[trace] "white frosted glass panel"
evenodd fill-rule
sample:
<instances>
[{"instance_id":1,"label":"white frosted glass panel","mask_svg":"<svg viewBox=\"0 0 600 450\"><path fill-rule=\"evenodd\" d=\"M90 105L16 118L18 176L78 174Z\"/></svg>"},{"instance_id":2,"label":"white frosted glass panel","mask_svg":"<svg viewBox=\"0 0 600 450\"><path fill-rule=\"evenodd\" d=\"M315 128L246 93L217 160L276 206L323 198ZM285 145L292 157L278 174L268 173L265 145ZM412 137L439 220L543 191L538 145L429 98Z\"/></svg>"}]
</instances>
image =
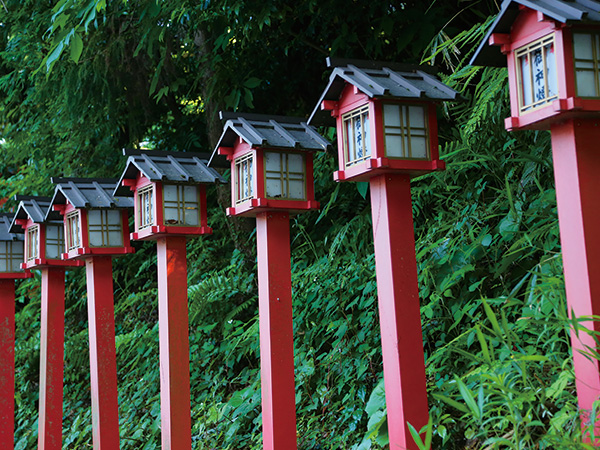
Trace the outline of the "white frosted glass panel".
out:
<instances>
[{"instance_id":1,"label":"white frosted glass panel","mask_svg":"<svg viewBox=\"0 0 600 450\"><path fill-rule=\"evenodd\" d=\"M287 154L288 162L288 171L291 172L295 172L297 173L304 172L304 168L303 159L302 155L298 154Z\"/></svg>"},{"instance_id":2,"label":"white frosted glass panel","mask_svg":"<svg viewBox=\"0 0 600 450\"><path fill-rule=\"evenodd\" d=\"M163 187L164 199L166 201L177 201L177 186L173 185L164 185Z\"/></svg>"},{"instance_id":3,"label":"white frosted glass panel","mask_svg":"<svg viewBox=\"0 0 600 450\"><path fill-rule=\"evenodd\" d=\"M385 139L386 145L386 152L387 156L392 157L405 157L403 141L401 136L395 135L386 135Z\"/></svg>"},{"instance_id":4,"label":"white frosted glass panel","mask_svg":"<svg viewBox=\"0 0 600 450\"><path fill-rule=\"evenodd\" d=\"M411 142L411 157L414 158L424 159L427 158L427 142L426 138L422 137L412 137Z\"/></svg>"},{"instance_id":5,"label":"white frosted glass panel","mask_svg":"<svg viewBox=\"0 0 600 450\"><path fill-rule=\"evenodd\" d=\"M121 223L121 215L120 211L116 210L109 210L108 212L107 210L108 224L111 225L120 225Z\"/></svg>"},{"instance_id":6,"label":"white frosted glass panel","mask_svg":"<svg viewBox=\"0 0 600 450\"><path fill-rule=\"evenodd\" d=\"M595 77L594 72L590 71L577 71L576 76L577 92L578 96L585 97L592 97L597 95L595 85Z\"/></svg>"},{"instance_id":7,"label":"white frosted glass panel","mask_svg":"<svg viewBox=\"0 0 600 450\"><path fill-rule=\"evenodd\" d=\"M522 89L523 101L523 105L528 105L532 103L532 90L531 73L529 67L529 60L528 55L520 58Z\"/></svg>"},{"instance_id":8,"label":"white frosted glass panel","mask_svg":"<svg viewBox=\"0 0 600 450\"><path fill-rule=\"evenodd\" d=\"M102 232L100 231L90 231L89 235L90 243L91 246L101 246L103 245L102 238Z\"/></svg>"},{"instance_id":9,"label":"white frosted glass panel","mask_svg":"<svg viewBox=\"0 0 600 450\"><path fill-rule=\"evenodd\" d=\"M346 121L346 133L348 145L348 153L347 155L348 161L352 161L356 159L355 147L354 142L354 136L352 130L351 120L347 120L349 121Z\"/></svg>"},{"instance_id":10,"label":"white frosted glass panel","mask_svg":"<svg viewBox=\"0 0 600 450\"><path fill-rule=\"evenodd\" d=\"M281 180L279 179L267 179L266 182L267 197L281 197L282 195L282 187Z\"/></svg>"},{"instance_id":11,"label":"white frosted glass panel","mask_svg":"<svg viewBox=\"0 0 600 450\"><path fill-rule=\"evenodd\" d=\"M57 245L47 243L46 250L46 258L51 259L60 259L60 251Z\"/></svg>"},{"instance_id":12,"label":"white frosted glass panel","mask_svg":"<svg viewBox=\"0 0 600 450\"><path fill-rule=\"evenodd\" d=\"M265 152L265 165L267 171L272 171L279 172L281 169L281 154L273 152Z\"/></svg>"},{"instance_id":13,"label":"white frosted glass panel","mask_svg":"<svg viewBox=\"0 0 600 450\"><path fill-rule=\"evenodd\" d=\"M358 118L354 122L354 146L356 150L356 155L357 159L362 158L363 156L363 143L364 137L362 121Z\"/></svg>"},{"instance_id":14,"label":"white frosted glass panel","mask_svg":"<svg viewBox=\"0 0 600 450\"><path fill-rule=\"evenodd\" d=\"M176 208L165 208L164 212L165 216L165 222L168 224L172 224L177 223L179 219L178 216L178 212Z\"/></svg>"},{"instance_id":15,"label":"white frosted glass panel","mask_svg":"<svg viewBox=\"0 0 600 450\"><path fill-rule=\"evenodd\" d=\"M197 203L198 201L198 190L196 186L184 186L183 189L186 203Z\"/></svg>"},{"instance_id":16,"label":"white frosted glass panel","mask_svg":"<svg viewBox=\"0 0 600 450\"><path fill-rule=\"evenodd\" d=\"M2 259L0 259L0 272L9 272L10 270L8 269L6 260Z\"/></svg>"},{"instance_id":17,"label":"white frosted glass panel","mask_svg":"<svg viewBox=\"0 0 600 450\"><path fill-rule=\"evenodd\" d=\"M88 224L91 225L100 225L102 222L101 215L101 211L99 210L89 210L88 213Z\"/></svg>"},{"instance_id":18,"label":"white frosted glass panel","mask_svg":"<svg viewBox=\"0 0 600 450\"><path fill-rule=\"evenodd\" d=\"M547 77L548 91L546 97L552 97L557 95L558 91L557 69L555 53L553 45L548 45L544 47L547 69Z\"/></svg>"},{"instance_id":19,"label":"white frosted glass panel","mask_svg":"<svg viewBox=\"0 0 600 450\"><path fill-rule=\"evenodd\" d=\"M387 104L383 104L384 116L384 125L387 126L400 127L401 125L400 120L400 116L399 105Z\"/></svg>"},{"instance_id":20,"label":"white frosted glass panel","mask_svg":"<svg viewBox=\"0 0 600 450\"><path fill-rule=\"evenodd\" d=\"M61 229L57 226L52 226L48 225L46 228L46 239L49 240L58 240L59 238L59 229Z\"/></svg>"},{"instance_id":21,"label":"white frosted glass panel","mask_svg":"<svg viewBox=\"0 0 600 450\"><path fill-rule=\"evenodd\" d=\"M417 106L409 106L408 111L410 123L410 128L425 128L425 121L424 116L425 112L423 107Z\"/></svg>"},{"instance_id":22,"label":"white frosted glass panel","mask_svg":"<svg viewBox=\"0 0 600 450\"><path fill-rule=\"evenodd\" d=\"M9 263L11 255L9 254L6 242L0 242L0 272L9 272Z\"/></svg>"},{"instance_id":23,"label":"white frosted glass panel","mask_svg":"<svg viewBox=\"0 0 600 450\"><path fill-rule=\"evenodd\" d=\"M111 231L108 233L109 241L109 246L114 247L122 246L123 244L123 237L122 232L118 231Z\"/></svg>"},{"instance_id":24,"label":"white frosted glass panel","mask_svg":"<svg viewBox=\"0 0 600 450\"><path fill-rule=\"evenodd\" d=\"M199 219L198 210L196 209L186 209L184 214L185 218L185 223L186 225L197 226L199 225Z\"/></svg>"},{"instance_id":25,"label":"white frosted glass panel","mask_svg":"<svg viewBox=\"0 0 600 450\"><path fill-rule=\"evenodd\" d=\"M364 117L364 156L370 156L371 154L371 147L369 117L367 113Z\"/></svg>"},{"instance_id":26,"label":"white frosted glass panel","mask_svg":"<svg viewBox=\"0 0 600 450\"><path fill-rule=\"evenodd\" d=\"M592 35L588 34L574 33L573 35L574 55L576 59L586 59L591 60L593 59L592 40Z\"/></svg>"},{"instance_id":27,"label":"white frosted glass panel","mask_svg":"<svg viewBox=\"0 0 600 450\"><path fill-rule=\"evenodd\" d=\"M305 198L304 191L304 184L302 180L292 180L290 181L289 182L289 198L294 199L303 199Z\"/></svg>"}]
</instances>

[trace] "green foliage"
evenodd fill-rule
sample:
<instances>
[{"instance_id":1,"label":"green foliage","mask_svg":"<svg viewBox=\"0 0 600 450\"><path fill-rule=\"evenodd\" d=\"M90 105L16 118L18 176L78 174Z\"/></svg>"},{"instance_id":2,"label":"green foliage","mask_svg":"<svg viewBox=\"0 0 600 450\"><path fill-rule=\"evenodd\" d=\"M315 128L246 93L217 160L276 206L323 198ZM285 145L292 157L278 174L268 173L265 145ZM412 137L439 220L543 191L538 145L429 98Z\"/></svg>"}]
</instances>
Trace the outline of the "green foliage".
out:
<instances>
[{"instance_id":1,"label":"green foliage","mask_svg":"<svg viewBox=\"0 0 600 450\"><path fill-rule=\"evenodd\" d=\"M396 5L358 0L350 4L337 0L299 2L218 0L203 2L141 0L116 2L61 0L50 6L44 2L4 0L0 8L0 114L4 140L0 141L0 199L16 193L49 194L49 175L116 176L123 164L121 146L210 151L220 130L213 116L222 107L304 115L312 109L324 80L322 60L325 55L431 61L445 65L444 81L464 94L464 101L441 108L439 137L447 170L413 179L412 190L423 331L431 421L422 431L411 428L419 449L586 448L582 443L567 333L574 322L567 320L549 136L542 132L506 133L502 120L508 115L506 70L473 68L465 64L489 23L493 3L413 2ZM322 211L299 215L292 220L292 265L298 441L300 450L388 448L370 209L367 184L334 183L330 177L337 163L330 152L315 157L315 189ZM258 310L254 224L226 218L222 207L228 200L226 189L209 190L209 218L215 234L189 241L188 252L193 449L262 449L261 432ZM119 382L121 448L125 449L160 449L160 420L155 251L153 243L136 243L136 253L114 260L117 362ZM84 270L70 271L67 282L64 424L63 448L79 450L92 446ZM40 302L39 277L19 283L17 325L17 449L35 448L37 437ZM334 140L334 129L321 130Z\"/></svg>"}]
</instances>

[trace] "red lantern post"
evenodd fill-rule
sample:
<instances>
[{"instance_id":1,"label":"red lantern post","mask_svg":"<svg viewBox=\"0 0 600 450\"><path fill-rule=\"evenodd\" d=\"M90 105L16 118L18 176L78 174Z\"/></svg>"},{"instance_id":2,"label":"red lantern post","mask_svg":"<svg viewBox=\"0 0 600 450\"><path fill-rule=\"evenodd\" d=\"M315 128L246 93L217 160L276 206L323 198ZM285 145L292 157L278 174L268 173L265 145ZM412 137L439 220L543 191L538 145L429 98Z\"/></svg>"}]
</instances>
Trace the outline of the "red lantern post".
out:
<instances>
[{"instance_id":1,"label":"red lantern post","mask_svg":"<svg viewBox=\"0 0 600 450\"><path fill-rule=\"evenodd\" d=\"M221 119L228 119L210 164L215 165L216 153L227 157L231 164L232 207L227 209L229 215L256 217L259 294L259 311L263 433L263 446L265 450L293 450L297 448L296 429L292 309L289 217L291 213L298 213L318 208L319 204L314 199L313 152L326 149L330 144L301 119L251 114L222 114Z\"/></svg>"},{"instance_id":2,"label":"red lantern post","mask_svg":"<svg viewBox=\"0 0 600 450\"><path fill-rule=\"evenodd\" d=\"M339 170L333 174L336 181L369 181L370 189L376 264L376 270L390 448L417 448L407 426L408 422L418 430L428 423L428 412L415 248L410 187L410 177L445 168L444 163L439 159L435 102L457 99L457 93L440 82L430 67L361 61L328 59L328 64L336 66L318 105L309 121L337 125Z\"/></svg>"},{"instance_id":3,"label":"red lantern post","mask_svg":"<svg viewBox=\"0 0 600 450\"><path fill-rule=\"evenodd\" d=\"M21 268L24 252L24 244L22 235L8 232L13 216L6 214L0 214L0 448L12 449L14 444L15 385L15 280L31 277L30 272Z\"/></svg>"},{"instance_id":4,"label":"red lantern post","mask_svg":"<svg viewBox=\"0 0 600 450\"><path fill-rule=\"evenodd\" d=\"M207 156L203 154L126 150L124 154L129 156L125 169L114 195L134 196L135 230L130 237L141 240L155 240L157 245L160 362L161 380L161 413L162 449L191 450L190 372L189 363L189 341L186 238L212 233L207 224L206 185L221 181L219 174L206 166Z\"/></svg>"},{"instance_id":5,"label":"red lantern post","mask_svg":"<svg viewBox=\"0 0 600 450\"><path fill-rule=\"evenodd\" d=\"M50 206L62 214L64 223L66 252L62 255L63 259L71 261L84 260L86 268L88 307L93 433L93 447L98 450L119 450L119 433L114 309L112 267L112 256L125 254L134 252L130 246L128 221L126 209L133 206L131 199L114 197L112 193L118 180L63 178L53 178L52 182L58 185Z\"/></svg>"},{"instance_id":6,"label":"red lantern post","mask_svg":"<svg viewBox=\"0 0 600 450\"><path fill-rule=\"evenodd\" d=\"M64 351L65 271L67 267L81 266L81 263L61 260L61 255L64 248L64 234L60 214L54 212L48 213L51 198L47 197L16 196L15 198L19 203L15 217L10 229L13 232L25 232L25 247L23 269L40 269L42 278L41 291L40 364L40 392L38 429L38 450L60 450L62 445L63 389Z\"/></svg>"},{"instance_id":7,"label":"red lantern post","mask_svg":"<svg viewBox=\"0 0 600 450\"><path fill-rule=\"evenodd\" d=\"M600 219L597 197L600 186L600 156L597 150L597 143L600 138L600 15L600 2L552 0L540 2L505 0L498 16L470 63L475 65L508 66L511 107L511 116L505 120L507 130L538 129L551 131L558 213L563 259L567 303L569 312L595 333L600 332L600 322L590 317L600 315L600 242L596 230L600 229ZM599 362L587 357L584 353L597 348L593 335L579 330L571 330L571 340L579 406L583 412L583 426L589 421L595 421L597 430L600 426L597 419L587 417L593 408L593 403L600 398L600 377Z\"/></svg>"}]
</instances>

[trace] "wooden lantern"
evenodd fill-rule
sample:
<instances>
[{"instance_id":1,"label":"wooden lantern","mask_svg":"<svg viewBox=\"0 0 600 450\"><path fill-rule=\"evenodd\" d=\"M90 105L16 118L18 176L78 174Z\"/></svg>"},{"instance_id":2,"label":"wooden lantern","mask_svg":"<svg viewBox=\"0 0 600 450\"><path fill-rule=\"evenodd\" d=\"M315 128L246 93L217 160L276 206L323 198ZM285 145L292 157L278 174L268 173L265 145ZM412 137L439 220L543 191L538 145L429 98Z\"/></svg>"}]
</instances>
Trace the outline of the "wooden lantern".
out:
<instances>
[{"instance_id":1,"label":"wooden lantern","mask_svg":"<svg viewBox=\"0 0 600 450\"><path fill-rule=\"evenodd\" d=\"M435 102L457 99L458 93L440 82L431 67L367 61L345 60L334 60L327 58L328 66L336 66L331 74L329 83L309 121L336 126L338 139L339 170L334 173L335 180L367 181L370 177L383 173L404 173L415 175L445 168L445 163L439 159Z\"/></svg>"},{"instance_id":2,"label":"wooden lantern","mask_svg":"<svg viewBox=\"0 0 600 450\"><path fill-rule=\"evenodd\" d=\"M114 192L115 195L134 197L134 216L135 230L130 237L135 240L155 239L161 236L169 235L190 236L212 233L211 228L207 226L206 185L224 181L214 169L208 168L206 164L209 154L181 153L141 150L125 150L124 154L129 156L125 169Z\"/></svg>"},{"instance_id":3,"label":"wooden lantern","mask_svg":"<svg viewBox=\"0 0 600 450\"><path fill-rule=\"evenodd\" d=\"M15 218L9 214L0 214L0 279L14 279L27 278L31 277L30 272L23 267L24 256L25 252L24 239L22 232L11 232L11 224Z\"/></svg>"},{"instance_id":4,"label":"wooden lantern","mask_svg":"<svg viewBox=\"0 0 600 450\"><path fill-rule=\"evenodd\" d=\"M600 1L589 2L556 0L539 3L524 1L505 0L498 16L470 62L474 65L508 66L511 106L511 116L505 120L507 130L524 129L549 129L551 124L572 117L597 116L600 111Z\"/></svg>"},{"instance_id":5,"label":"wooden lantern","mask_svg":"<svg viewBox=\"0 0 600 450\"><path fill-rule=\"evenodd\" d=\"M122 197L113 197L113 192L117 183L117 179L89 179L67 178L52 178L52 182L58 185L50 205L63 216L66 247L66 252L62 255L63 259L72 259L79 258L89 255L113 255L134 253L130 243L127 209L133 207L133 199Z\"/></svg>"},{"instance_id":6,"label":"wooden lantern","mask_svg":"<svg viewBox=\"0 0 600 450\"><path fill-rule=\"evenodd\" d=\"M55 211L49 211L51 197L19 196L14 197L19 203L11 228L12 232L20 232L24 233L25 246L23 267L27 269L38 269L43 267L62 266L81 266L81 262L63 260L61 257L65 250L64 227L62 219L59 213Z\"/></svg>"},{"instance_id":7,"label":"wooden lantern","mask_svg":"<svg viewBox=\"0 0 600 450\"><path fill-rule=\"evenodd\" d=\"M294 213L319 208L319 203L314 200L313 152L325 150L330 144L302 119L253 114L221 113L221 118L226 120L223 133L220 139L210 164L214 165L216 153L227 157L231 164L231 175L232 207L227 209L228 215L255 216L261 211L274 210L286 210Z\"/></svg>"}]
</instances>

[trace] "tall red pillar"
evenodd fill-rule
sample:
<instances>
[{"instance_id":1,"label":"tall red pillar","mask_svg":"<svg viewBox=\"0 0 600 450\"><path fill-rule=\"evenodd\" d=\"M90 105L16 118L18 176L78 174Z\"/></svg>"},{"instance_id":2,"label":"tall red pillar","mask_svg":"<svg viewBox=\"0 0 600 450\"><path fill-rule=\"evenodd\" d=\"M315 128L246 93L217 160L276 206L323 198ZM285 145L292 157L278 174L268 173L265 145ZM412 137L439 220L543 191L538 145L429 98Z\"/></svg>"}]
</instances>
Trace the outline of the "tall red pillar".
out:
<instances>
[{"instance_id":1,"label":"tall red pillar","mask_svg":"<svg viewBox=\"0 0 600 450\"><path fill-rule=\"evenodd\" d=\"M568 310L577 318L600 314L600 154L598 150L598 141L600 137L600 119L572 119L552 125L551 131L557 201ZM571 331L574 366L579 405L581 409L588 412L592 410L593 402L600 398L600 373L597 359L587 357L581 353L597 347L592 336L584 331L577 333ZM600 322L596 320L582 321L582 325L596 332L600 332Z\"/></svg>"},{"instance_id":2,"label":"tall red pillar","mask_svg":"<svg viewBox=\"0 0 600 450\"><path fill-rule=\"evenodd\" d=\"M15 347L15 283L14 279L0 279L0 449L10 449L14 448L14 425L15 361L14 357Z\"/></svg>"},{"instance_id":3,"label":"tall red pillar","mask_svg":"<svg viewBox=\"0 0 600 450\"><path fill-rule=\"evenodd\" d=\"M257 234L260 340L263 432L263 449L268 450L293 450L297 449L296 428L293 336L289 216L289 212L261 212L256 216Z\"/></svg>"},{"instance_id":4,"label":"tall red pillar","mask_svg":"<svg viewBox=\"0 0 600 450\"><path fill-rule=\"evenodd\" d=\"M63 389L64 355L64 327L65 305L65 269L61 267L46 267L41 269L41 319L40 352L40 383L38 433L38 450L62 450Z\"/></svg>"},{"instance_id":5,"label":"tall red pillar","mask_svg":"<svg viewBox=\"0 0 600 450\"><path fill-rule=\"evenodd\" d=\"M191 450L191 413L190 390L189 337L187 283L186 238L182 236L158 238L157 249L160 358L162 450Z\"/></svg>"},{"instance_id":6,"label":"tall red pillar","mask_svg":"<svg viewBox=\"0 0 600 450\"><path fill-rule=\"evenodd\" d=\"M408 422L418 431L429 422L421 324L411 196L409 175L399 174L385 174L370 178L370 187L376 266L376 274L382 346L384 377L390 445L390 449L417 449L407 426Z\"/></svg>"},{"instance_id":7,"label":"tall red pillar","mask_svg":"<svg viewBox=\"0 0 600 450\"><path fill-rule=\"evenodd\" d=\"M116 360L114 306L112 263L112 256L102 256L98 255L86 258L86 269L88 304L89 338L90 356L92 421L93 425L93 450L119 450L118 400Z\"/></svg>"}]
</instances>

